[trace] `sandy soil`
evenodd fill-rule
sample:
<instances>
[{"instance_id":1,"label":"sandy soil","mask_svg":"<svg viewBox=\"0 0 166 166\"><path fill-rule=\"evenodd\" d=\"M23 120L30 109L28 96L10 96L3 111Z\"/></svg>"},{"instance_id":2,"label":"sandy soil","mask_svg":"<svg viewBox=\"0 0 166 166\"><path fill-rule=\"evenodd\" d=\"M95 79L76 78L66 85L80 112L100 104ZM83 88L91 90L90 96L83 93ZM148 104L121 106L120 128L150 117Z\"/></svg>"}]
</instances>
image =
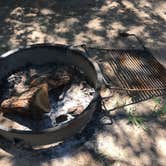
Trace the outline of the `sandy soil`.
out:
<instances>
[{"instance_id":1,"label":"sandy soil","mask_svg":"<svg viewBox=\"0 0 166 166\"><path fill-rule=\"evenodd\" d=\"M140 37L148 48L153 52L155 57L166 67L165 47L166 37L166 4L164 0L154 1L156 0L141 0L138 2L130 0L86 0L82 2L78 0L67 1L53 0L48 1L44 0L39 0L34 2L24 1L4 1L0 2L0 23L1 27L0 36L0 52L2 53L13 48L30 44L48 42L57 43L76 44L85 43L92 46L110 47L114 48L124 47L141 47L133 38L124 41L117 36L119 31L125 31L134 33ZM152 115L156 104L154 100L149 100L129 107L111 112L113 123L108 125L105 121L110 121L108 118L103 119L104 113L96 114L92 122L90 123L82 134L72 138L59 145L46 146L45 149L28 149L23 147L1 139L0 144L0 165L19 166L25 165L38 166L92 166L130 165L137 166L144 165L151 166L166 165L166 142L165 119ZM135 109L139 114L144 115L145 119L146 130L141 127L138 127L128 124L128 117L124 110L131 110ZM121 99L117 94L110 104L114 104L116 107Z\"/></svg>"}]
</instances>

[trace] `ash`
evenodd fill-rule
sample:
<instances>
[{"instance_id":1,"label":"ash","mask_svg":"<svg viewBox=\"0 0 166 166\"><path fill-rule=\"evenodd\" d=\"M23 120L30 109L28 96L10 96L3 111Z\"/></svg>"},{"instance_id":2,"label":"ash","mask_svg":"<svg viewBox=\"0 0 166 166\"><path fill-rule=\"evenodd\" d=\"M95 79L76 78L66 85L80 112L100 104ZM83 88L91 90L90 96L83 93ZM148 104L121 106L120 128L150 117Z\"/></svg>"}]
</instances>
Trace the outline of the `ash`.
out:
<instances>
[{"instance_id":1,"label":"ash","mask_svg":"<svg viewBox=\"0 0 166 166\"><path fill-rule=\"evenodd\" d=\"M38 75L42 75L47 74L58 69L59 67L64 70L68 71L72 74L72 78L70 82L64 86L53 89L49 91L49 100L51 109L49 113L43 113L41 120L34 120L29 117L25 117L20 115L16 113L6 113L0 116L0 121L4 120L2 125L2 122L0 126L7 127L12 129L25 130L31 130L36 131L45 129L61 125L68 122L76 117L84 111L92 100L95 90L90 86L81 72L72 67L59 66L53 65L47 65L43 66L37 66L29 67L18 72L14 73L7 78L2 90L3 94L1 100L8 98L14 94L18 94L23 92L27 90L29 85L28 83L31 78Z\"/></svg>"},{"instance_id":2,"label":"ash","mask_svg":"<svg viewBox=\"0 0 166 166\"><path fill-rule=\"evenodd\" d=\"M94 89L89 86L85 81L83 82L84 81L77 83L73 83L69 88L68 90L64 92L60 95L58 100L55 100L55 97L53 93L53 95L49 95L50 97L51 108L51 112L49 114L50 117L52 122L52 125L54 125L58 124L56 120L58 116L59 117L65 117L66 114L66 119L63 123L62 121L61 124L71 120L72 119L74 119L74 117L83 112L83 111L89 104L93 97L94 91Z\"/></svg>"}]
</instances>

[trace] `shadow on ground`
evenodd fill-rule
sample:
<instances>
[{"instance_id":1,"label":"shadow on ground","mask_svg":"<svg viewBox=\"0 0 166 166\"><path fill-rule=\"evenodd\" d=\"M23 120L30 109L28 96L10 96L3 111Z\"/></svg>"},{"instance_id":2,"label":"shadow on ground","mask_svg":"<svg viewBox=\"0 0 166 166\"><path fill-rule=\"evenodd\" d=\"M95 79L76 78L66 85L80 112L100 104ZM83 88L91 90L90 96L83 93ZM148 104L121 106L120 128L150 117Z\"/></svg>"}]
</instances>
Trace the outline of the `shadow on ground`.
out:
<instances>
[{"instance_id":1,"label":"shadow on ground","mask_svg":"<svg viewBox=\"0 0 166 166\"><path fill-rule=\"evenodd\" d=\"M100 111L98 110L95 114L92 120L84 130L81 134L77 134L77 135L61 143L56 145L46 146L42 146L42 149L36 148L35 149L24 145L24 144L15 143L7 141L1 138L0 148L1 146L1 161L8 163L8 165L17 166L21 166L24 162L24 165L39 166L46 165L50 166L52 165L56 166L61 165L68 166L87 165L91 166L95 165L100 166L106 166L119 164L124 165L164 165L165 161L162 156L160 151L165 150L161 147L156 146L160 146L166 135L164 129L166 126L164 121L159 120L157 116L153 113L148 114L144 115L145 120L148 127L146 131L144 129L133 126L128 124L128 118L124 110L118 110L118 112L114 113L110 116L106 115L104 111ZM146 103L142 103L146 107Z\"/></svg>"},{"instance_id":2,"label":"shadow on ground","mask_svg":"<svg viewBox=\"0 0 166 166\"><path fill-rule=\"evenodd\" d=\"M2 1L0 5L1 9L0 17L1 33L0 39L1 45L1 53L9 49L24 45L36 43L41 43L45 42L74 44L79 43L85 43L89 45L95 45L111 47L131 47L131 45L138 47L137 43L133 38L123 41L118 39L117 36L118 31L126 31L134 33L142 38L147 46L152 49L160 50L159 53L155 51L160 55L156 55L161 61L165 60L164 54L165 42L166 41L165 34L165 6L164 0L160 0L157 4L154 0L142 0L138 2L134 2L130 0L119 1L98 0L90 0L81 2L77 0L67 1L62 2L59 0L53 1L39 0L35 2L24 1L24 2L18 0L16 4L14 0L10 1Z\"/></svg>"},{"instance_id":3,"label":"shadow on ground","mask_svg":"<svg viewBox=\"0 0 166 166\"><path fill-rule=\"evenodd\" d=\"M44 0L40 0L33 2L26 0L24 2L19 0L16 2L12 0L10 1L0 1L0 24L1 28L0 33L0 54L8 50L21 46L37 43L41 43L46 42L53 43L76 44L85 43L89 45L119 48L128 47L139 47L138 43L132 38L124 40L119 39L117 35L119 31L127 31L135 34L141 37L147 46L155 52L155 57L163 64L165 64L165 24L165 1L161 0L157 2L154 0L140 0L139 2L128 0L111 0L113 1L105 0L86 0L82 2L78 0L67 1L53 0L48 1ZM102 114L96 115L91 123L86 128L82 134L72 138L59 145L40 150L34 150L18 147L10 142L1 139L0 161L1 165L10 165L17 166L21 165L34 166L58 165L71 166L83 165L90 166L97 165L102 165L106 166L119 164L124 165L164 165L166 156L164 151L166 134L164 130L165 124L155 118L146 121L149 128L146 132L141 128L137 128L127 124L127 118L121 110L122 113L112 115L115 122L111 125L107 125L101 120ZM142 104L148 110L149 106Z\"/></svg>"},{"instance_id":4,"label":"shadow on ground","mask_svg":"<svg viewBox=\"0 0 166 166\"><path fill-rule=\"evenodd\" d=\"M13 157L10 156L9 159L11 162L12 166L17 166L21 165L25 162L29 165L34 165L36 166L41 165L44 163L51 165L51 160L55 160L57 161L53 163L58 166L61 162L61 165L68 165L69 160L68 159L71 158L70 161L71 160L69 165L77 165L81 164L86 165L108 165L115 162L111 157L107 156L106 156L101 153L96 149L95 150L95 145L91 146L87 144L90 139L94 139L92 140L95 141L95 139L94 135L96 131L96 125L97 127L98 132L103 130L105 125L111 125L112 121L107 116L107 121L104 125L103 117L106 119L104 111L97 111L95 115L92 120L81 134L77 134L77 135L61 143L56 144L58 145L44 146L40 147L41 149L29 147L26 145L5 140L2 137L1 140L0 146L5 152L10 153ZM1 159L5 156L1 155ZM77 161L77 158L80 158L79 161ZM64 161L60 160L64 159ZM76 156L79 155L79 157Z\"/></svg>"}]
</instances>

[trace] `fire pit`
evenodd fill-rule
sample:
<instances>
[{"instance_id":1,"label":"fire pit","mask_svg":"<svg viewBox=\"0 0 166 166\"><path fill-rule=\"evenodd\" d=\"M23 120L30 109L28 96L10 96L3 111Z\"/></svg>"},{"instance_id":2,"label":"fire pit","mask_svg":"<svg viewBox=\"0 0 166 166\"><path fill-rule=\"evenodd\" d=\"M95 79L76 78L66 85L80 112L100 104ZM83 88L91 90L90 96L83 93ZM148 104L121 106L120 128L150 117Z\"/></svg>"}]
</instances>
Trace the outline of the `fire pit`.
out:
<instances>
[{"instance_id":1,"label":"fire pit","mask_svg":"<svg viewBox=\"0 0 166 166\"><path fill-rule=\"evenodd\" d=\"M61 125L55 125L51 126L47 125L48 128L38 128L35 130L19 130L15 129L7 128L1 124L0 127L0 135L8 139L12 140L23 141L31 145L41 145L48 144L63 140L70 137L76 133L83 131L82 130L90 120L92 116L100 101L100 97L99 92L102 78L100 72L98 65L90 59L85 56L84 52L78 49L64 45L36 44L38 45L34 45L10 51L4 54L0 58L0 75L1 85L4 83L4 79L17 71L24 68L28 68L28 66L33 66L54 65L68 67L72 67L72 70L79 71L83 75L90 86L94 89L92 97L89 104L85 108L83 111L79 112L77 107L78 114L74 118L71 116L66 117L66 114L61 114L53 118L56 119L56 123ZM1 97L3 94L1 89L1 91ZM35 118L30 120L36 120ZM46 94L44 92L43 96ZM10 102L11 107L11 99ZM34 89L31 90L35 91Z\"/></svg>"}]
</instances>

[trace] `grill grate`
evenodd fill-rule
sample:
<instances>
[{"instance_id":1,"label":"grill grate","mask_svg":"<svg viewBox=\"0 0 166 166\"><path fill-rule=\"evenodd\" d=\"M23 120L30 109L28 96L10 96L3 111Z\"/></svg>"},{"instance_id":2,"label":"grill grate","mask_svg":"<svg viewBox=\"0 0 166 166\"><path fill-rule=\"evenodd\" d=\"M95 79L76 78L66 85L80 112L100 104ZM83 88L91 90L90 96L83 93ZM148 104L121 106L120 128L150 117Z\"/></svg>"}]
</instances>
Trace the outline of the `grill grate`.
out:
<instances>
[{"instance_id":1,"label":"grill grate","mask_svg":"<svg viewBox=\"0 0 166 166\"><path fill-rule=\"evenodd\" d=\"M132 97L132 101L134 102L138 102L149 99L153 97L161 96L166 94L166 90L161 88L166 88L166 69L154 58L150 52L143 50L119 50L115 49L111 50L97 49L94 51L96 52L98 56L95 56L95 60L99 63L106 80L110 83L114 82L118 82L118 86L121 88L132 89L153 89L158 88L158 90L138 91L132 91L126 90L127 94ZM90 47L89 52L93 51L95 50L91 48Z\"/></svg>"}]
</instances>

